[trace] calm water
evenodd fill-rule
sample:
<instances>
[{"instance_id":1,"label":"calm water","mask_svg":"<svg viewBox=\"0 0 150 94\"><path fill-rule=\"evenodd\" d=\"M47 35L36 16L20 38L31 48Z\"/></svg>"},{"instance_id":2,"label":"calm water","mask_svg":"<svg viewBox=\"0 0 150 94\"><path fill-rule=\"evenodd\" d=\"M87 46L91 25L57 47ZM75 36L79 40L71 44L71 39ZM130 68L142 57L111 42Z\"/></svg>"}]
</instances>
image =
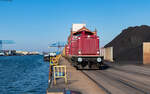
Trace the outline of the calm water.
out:
<instances>
[{"instance_id":1,"label":"calm water","mask_svg":"<svg viewBox=\"0 0 150 94\"><path fill-rule=\"evenodd\" d=\"M37 56L16 56L0 57L0 94L45 94L48 86L48 74L49 64L44 62L43 61L43 56L35 55Z\"/></svg>"}]
</instances>

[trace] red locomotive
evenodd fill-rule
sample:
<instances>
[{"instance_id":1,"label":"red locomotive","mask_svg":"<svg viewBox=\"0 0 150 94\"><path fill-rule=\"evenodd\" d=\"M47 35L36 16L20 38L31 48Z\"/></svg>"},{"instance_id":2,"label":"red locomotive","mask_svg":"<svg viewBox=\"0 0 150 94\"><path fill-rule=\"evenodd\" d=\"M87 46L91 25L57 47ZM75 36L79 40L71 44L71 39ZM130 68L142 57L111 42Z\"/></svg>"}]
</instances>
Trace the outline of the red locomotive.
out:
<instances>
[{"instance_id":1,"label":"red locomotive","mask_svg":"<svg viewBox=\"0 0 150 94\"><path fill-rule=\"evenodd\" d=\"M101 68L101 67L103 64L103 57L100 56L99 41L99 36L97 36L97 32L96 31L92 32L84 26L86 25L84 24L73 24L70 36L68 38L68 42L66 46L65 47L65 56L66 56L72 61L72 65L78 68L79 69L90 69Z\"/></svg>"}]
</instances>

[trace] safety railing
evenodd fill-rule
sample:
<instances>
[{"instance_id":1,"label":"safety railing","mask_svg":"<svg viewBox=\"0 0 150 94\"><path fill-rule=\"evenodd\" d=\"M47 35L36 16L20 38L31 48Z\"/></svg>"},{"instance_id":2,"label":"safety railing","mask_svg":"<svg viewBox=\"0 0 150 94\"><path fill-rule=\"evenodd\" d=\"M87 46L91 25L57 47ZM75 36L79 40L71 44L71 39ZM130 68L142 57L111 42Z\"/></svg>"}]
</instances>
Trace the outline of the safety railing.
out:
<instances>
[{"instance_id":1,"label":"safety railing","mask_svg":"<svg viewBox=\"0 0 150 94\"><path fill-rule=\"evenodd\" d=\"M56 79L59 78L64 78L65 80L66 85L67 83L67 77L66 70L66 66L53 66L53 71L54 81L54 85L56 85Z\"/></svg>"}]
</instances>

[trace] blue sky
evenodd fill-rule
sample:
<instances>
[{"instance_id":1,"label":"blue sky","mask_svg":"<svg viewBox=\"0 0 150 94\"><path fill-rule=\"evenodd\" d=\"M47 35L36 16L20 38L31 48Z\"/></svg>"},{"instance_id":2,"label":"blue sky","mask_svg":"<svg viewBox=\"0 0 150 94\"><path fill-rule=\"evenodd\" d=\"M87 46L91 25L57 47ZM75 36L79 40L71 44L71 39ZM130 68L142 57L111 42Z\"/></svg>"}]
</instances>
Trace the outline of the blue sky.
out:
<instances>
[{"instance_id":1,"label":"blue sky","mask_svg":"<svg viewBox=\"0 0 150 94\"><path fill-rule=\"evenodd\" d=\"M113 39L116 36L124 29L130 26L143 25L150 25L150 0L12 0L12 2L0 1L0 39L7 40L13 40L17 43L13 45L4 45L5 49L27 50L32 51L48 51L48 44L52 41L66 41L69 34L72 23L86 23L88 27L92 29L96 28L98 31L98 35L100 36L101 42L101 46L105 45L107 43Z\"/></svg>"}]
</instances>

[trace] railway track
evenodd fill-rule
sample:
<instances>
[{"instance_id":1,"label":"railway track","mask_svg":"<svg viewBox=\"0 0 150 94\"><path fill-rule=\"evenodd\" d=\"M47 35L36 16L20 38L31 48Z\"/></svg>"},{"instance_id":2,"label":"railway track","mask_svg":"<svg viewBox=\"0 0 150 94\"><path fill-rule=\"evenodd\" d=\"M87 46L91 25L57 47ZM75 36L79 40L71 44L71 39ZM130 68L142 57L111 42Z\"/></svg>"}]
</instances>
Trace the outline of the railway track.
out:
<instances>
[{"instance_id":1,"label":"railway track","mask_svg":"<svg viewBox=\"0 0 150 94\"><path fill-rule=\"evenodd\" d=\"M142 81L136 80L133 78L132 80L131 77L127 77L121 75L123 75L122 72L128 73L127 71L119 70L116 69L114 72L110 72L114 70L112 67L112 70L108 71L106 70L98 71L100 70L90 71L82 71L82 72L98 85L98 86L106 92L106 94L150 94L150 89L149 87L150 83L144 84L146 83L142 83ZM115 73L115 71L117 71L122 74L119 74ZM134 75L138 75L138 76L140 75L135 73Z\"/></svg>"},{"instance_id":2,"label":"railway track","mask_svg":"<svg viewBox=\"0 0 150 94\"><path fill-rule=\"evenodd\" d=\"M122 66L109 63L105 65L108 66L108 64L110 68L113 69L120 71L122 71L128 73L137 74L138 75L150 77L150 68L149 70L150 66L144 66L130 65L125 65L125 67Z\"/></svg>"},{"instance_id":3,"label":"railway track","mask_svg":"<svg viewBox=\"0 0 150 94\"><path fill-rule=\"evenodd\" d=\"M86 71L80 71L85 75L91 80L95 83L107 94L111 94L112 93L108 91L107 88L104 87L99 83L86 73L84 72Z\"/></svg>"},{"instance_id":4,"label":"railway track","mask_svg":"<svg viewBox=\"0 0 150 94\"><path fill-rule=\"evenodd\" d=\"M119 75L112 73L114 72L108 72L110 73L106 72L101 72L101 74L108 78L110 78L115 81L119 83L123 83L121 84L129 87L130 87L132 91L134 90L139 92L139 94L149 94L150 92L150 88L149 90L146 86L145 87L143 83L136 81L133 79L126 78ZM95 72L100 73L98 71Z\"/></svg>"},{"instance_id":5,"label":"railway track","mask_svg":"<svg viewBox=\"0 0 150 94\"><path fill-rule=\"evenodd\" d=\"M140 73L139 72L126 70L115 67L111 67L112 69L124 72L134 74L147 77L150 77L150 74Z\"/></svg>"}]
</instances>

